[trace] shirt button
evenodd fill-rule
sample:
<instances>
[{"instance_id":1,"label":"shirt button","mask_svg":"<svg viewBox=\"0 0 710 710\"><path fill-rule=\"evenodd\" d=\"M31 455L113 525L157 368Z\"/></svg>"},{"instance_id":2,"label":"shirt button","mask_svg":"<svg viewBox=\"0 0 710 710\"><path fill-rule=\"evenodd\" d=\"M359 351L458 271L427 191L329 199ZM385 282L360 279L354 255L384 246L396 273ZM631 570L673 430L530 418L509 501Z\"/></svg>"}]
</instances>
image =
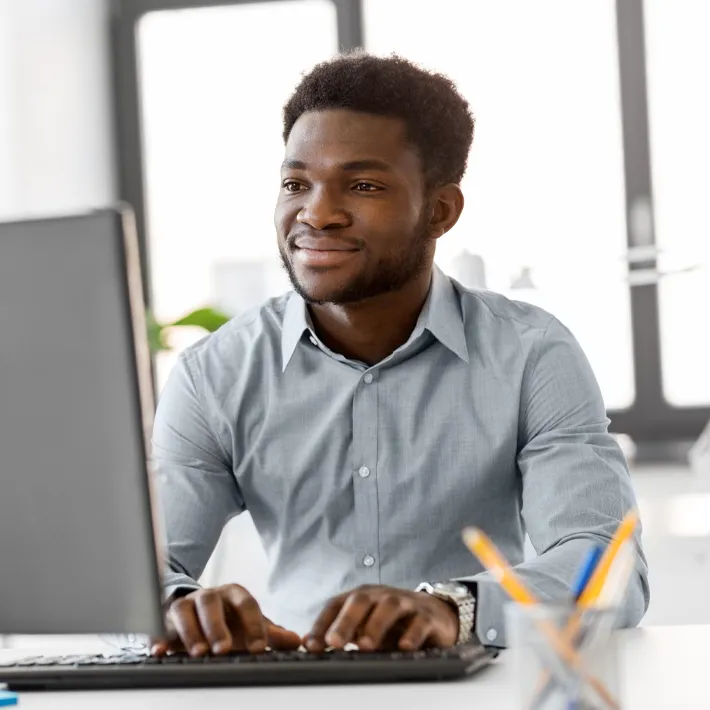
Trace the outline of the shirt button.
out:
<instances>
[{"instance_id":1,"label":"shirt button","mask_svg":"<svg viewBox=\"0 0 710 710\"><path fill-rule=\"evenodd\" d=\"M498 636L498 633L496 629L492 628L486 632L486 637L488 641L492 642L496 640Z\"/></svg>"},{"instance_id":2,"label":"shirt button","mask_svg":"<svg viewBox=\"0 0 710 710\"><path fill-rule=\"evenodd\" d=\"M368 384L372 383L373 379L373 377L371 373L368 373L364 375L364 379L363 377L365 383Z\"/></svg>"},{"instance_id":3,"label":"shirt button","mask_svg":"<svg viewBox=\"0 0 710 710\"><path fill-rule=\"evenodd\" d=\"M366 466L361 466L358 471L359 475L363 478L367 478L370 474L370 469Z\"/></svg>"},{"instance_id":4,"label":"shirt button","mask_svg":"<svg viewBox=\"0 0 710 710\"><path fill-rule=\"evenodd\" d=\"M363 564L367 567L370 567L374 565L375 561L374 557L370 555L366 555L363 560Z\"/></svg>"}]
</instances>

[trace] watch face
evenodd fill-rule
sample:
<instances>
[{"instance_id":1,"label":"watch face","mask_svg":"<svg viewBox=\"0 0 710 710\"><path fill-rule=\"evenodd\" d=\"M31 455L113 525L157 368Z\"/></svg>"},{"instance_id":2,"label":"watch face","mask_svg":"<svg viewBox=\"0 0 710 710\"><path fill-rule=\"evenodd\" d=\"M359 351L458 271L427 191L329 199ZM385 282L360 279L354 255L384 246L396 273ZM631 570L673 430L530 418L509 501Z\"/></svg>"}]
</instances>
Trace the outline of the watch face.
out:
<instances>
[{"instance_id":1,"label":"watch face","mask_svg":"<svg viewBox=\"0 0 710 710\"><path fill-rule=\"evenodd\" d=\"M455 582L437 582L432 585L434 590L442 592L453 597L458 597L465 598L469 596L469 590L465 585Z\"/></svg>"}]
</instances>

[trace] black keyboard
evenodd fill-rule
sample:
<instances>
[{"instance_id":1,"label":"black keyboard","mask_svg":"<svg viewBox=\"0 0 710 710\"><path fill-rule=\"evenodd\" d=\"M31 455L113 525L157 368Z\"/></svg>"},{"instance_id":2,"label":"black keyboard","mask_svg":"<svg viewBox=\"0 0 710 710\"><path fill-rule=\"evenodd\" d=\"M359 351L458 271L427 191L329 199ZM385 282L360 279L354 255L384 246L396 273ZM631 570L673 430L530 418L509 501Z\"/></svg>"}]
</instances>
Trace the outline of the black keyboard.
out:
<instances>
[{"instance_id":1,"label":"black keyboard","mask_svg":"<svg viewBox=\"0 0 710 710\"><path fill-rule=\"evenodd\" d=\"M269 651L262 654L235 654L194 658L182 653L158 658L135 653L124 653L119 655L63 656L54 657L44 656L26 658L9 663L0 662L0 683L6 683L11 690L108 689L158 687L192 687L258 685L417 681L445 680L459 678L472 674L490 663L497 653L478 645L465 645L449 649L435 649L412 652L371 653L333 650L318 654L300 651L286 652Z\"/></svg>"}]
</instances>

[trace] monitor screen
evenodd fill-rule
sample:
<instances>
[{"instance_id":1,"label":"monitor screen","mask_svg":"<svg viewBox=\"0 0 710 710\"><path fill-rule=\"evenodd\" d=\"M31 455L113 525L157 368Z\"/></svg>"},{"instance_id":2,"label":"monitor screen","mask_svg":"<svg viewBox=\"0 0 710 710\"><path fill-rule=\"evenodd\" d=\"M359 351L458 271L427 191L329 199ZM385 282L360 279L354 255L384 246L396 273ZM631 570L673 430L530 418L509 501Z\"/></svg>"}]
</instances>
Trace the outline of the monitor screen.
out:
<instances>
[{"instance_id":1,"label":"monitor screen","mask_svg":"<svg viewBox=\"0 0 710 710\"><path fill-rule=\"evenodd\" d=\"M155 539L152 526L145 435L150 425L150 383L138 377L142 369L136 355L148 357L142 297L134 235L125 232L126 211L104 210L84 215L0 224L0 633L159 633L162 627Z\"/></svg>"}]
</instances>

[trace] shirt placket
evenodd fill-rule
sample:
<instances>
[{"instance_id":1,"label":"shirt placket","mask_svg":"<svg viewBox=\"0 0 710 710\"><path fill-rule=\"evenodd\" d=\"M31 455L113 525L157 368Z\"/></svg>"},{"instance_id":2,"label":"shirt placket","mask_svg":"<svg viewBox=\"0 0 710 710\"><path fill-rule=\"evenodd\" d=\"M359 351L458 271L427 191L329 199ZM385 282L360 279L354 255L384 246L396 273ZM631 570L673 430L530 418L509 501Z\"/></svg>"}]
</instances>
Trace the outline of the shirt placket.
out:
<instances>
[{"instance_id":1,"label":"shirt placket","mask_svg":"<svg viewBox=\"0 0 710 710\"><path fill-rule=\"evenodd\" d=\"M381 561L379 551L379 517L377 471L378 427L378 402L380 382L380 373L376 370L369 370L363 373L355 392L353 403L353 448L352 471L354 494L356 538L354 548L356 571L356 576L360 584L380 584Z\"/></svg>"}]
</instances>

